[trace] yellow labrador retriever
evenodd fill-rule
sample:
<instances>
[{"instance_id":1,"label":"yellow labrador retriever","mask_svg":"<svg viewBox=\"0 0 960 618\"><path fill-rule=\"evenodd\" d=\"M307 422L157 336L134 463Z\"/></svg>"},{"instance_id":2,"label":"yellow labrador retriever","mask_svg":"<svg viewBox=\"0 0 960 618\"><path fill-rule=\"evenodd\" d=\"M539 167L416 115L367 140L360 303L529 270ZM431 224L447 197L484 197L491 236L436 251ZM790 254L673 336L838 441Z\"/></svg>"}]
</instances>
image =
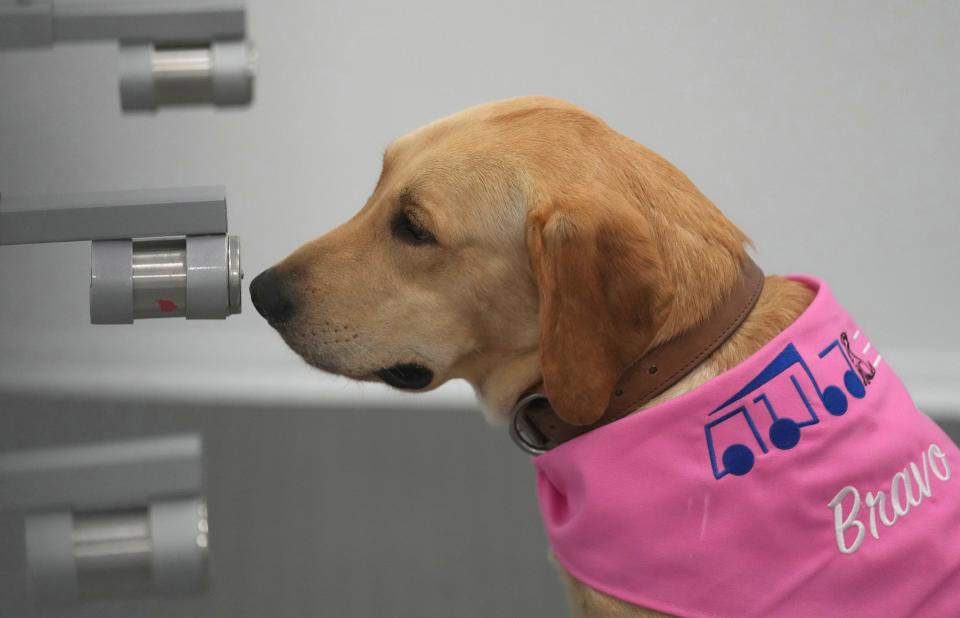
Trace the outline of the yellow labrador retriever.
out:
<instances>
[{"instance_id":1,"label":"yellow labrador retriever","mask_svg":"<svg viewBox=\"0 0 960 618\"><path fill-rule=\"evenodd\" d=\"M706 320L742 276L747 238L673 165L575 105L545 97L525 97L478 106L437 121L396 140L384 153L382 173L368 202L350 221L304 246L253 280L251 291L257 310L311 366L359 380L380 381L405 390L428 390L457 377L474 386L488 420L503 424L520 396L535 390L545 393L558 416L572 425L590 425L602 416L619 377L631 363L653 347L668 342ZM690 390L740 362L785 328L808 306L813 293L801 283L768 276L758 301L738 331L687 376L646 405L652 405ZM577 616L637 616L660 615L601 594L566 575Z\"/></svg>"}]
</instances>

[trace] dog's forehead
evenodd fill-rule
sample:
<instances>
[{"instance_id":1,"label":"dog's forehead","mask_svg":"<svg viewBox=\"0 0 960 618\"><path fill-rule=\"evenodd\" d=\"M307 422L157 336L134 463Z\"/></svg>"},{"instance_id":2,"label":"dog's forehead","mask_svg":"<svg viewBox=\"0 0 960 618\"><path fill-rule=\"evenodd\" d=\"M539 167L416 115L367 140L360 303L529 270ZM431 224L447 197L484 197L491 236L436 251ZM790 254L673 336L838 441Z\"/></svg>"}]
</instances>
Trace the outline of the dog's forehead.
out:
<instances>
[{"instance_id":1,"label":"dog's forehead","mask_svg":"<svg viewBox=\"0 0 960 618\"><path fill-rule=\"evenodd\" d=\"M416 159L424 159L430 155L453 156L460 152L466 151L471 144L477 149L483 147L476 142L483 139L484 130L476 123L458 114L453 116L437 120L399 137L388 146L384 154L384 164L388 167L398 166Z\"/></svg>"},{"instance_id":2,"label":"dog's forehead","mask_svg":"<svg viewBox=\"0 0 960 618\"><path fill-rule=\"evenodd\" d=\"M527 159L539 157L535 148L531 151L529 136L534 131L542 141L547 138L561 140L570 127L581 127L581 121L589 115L569 103L544 97L526 97L480 105L431 122L395 139L385 150L381 175L375 193L391 204L404 192L435 202L441 208L451 207L459 211L480 207L485 211L500 211L499 205L523 212L523 196L533 167Z\"/></svg>"},{"instance_id":3,"label":"dog's forehead","mask_svg":"<svg viewBox=\"0 0 960 618\"><path fill-rule=\"evenodd\" d=\"M392 194L404 194L417 195L439 194L447 196L468 194L480 199L491 190L498 190L515 175L503 150L494 146L490 140L485 140L478 134L471 136L455 135L455 129L445 131L432 131L416 132L399 139L389 146L384 155L383 167L378 188Z\"/></svg>"}]
</instances>

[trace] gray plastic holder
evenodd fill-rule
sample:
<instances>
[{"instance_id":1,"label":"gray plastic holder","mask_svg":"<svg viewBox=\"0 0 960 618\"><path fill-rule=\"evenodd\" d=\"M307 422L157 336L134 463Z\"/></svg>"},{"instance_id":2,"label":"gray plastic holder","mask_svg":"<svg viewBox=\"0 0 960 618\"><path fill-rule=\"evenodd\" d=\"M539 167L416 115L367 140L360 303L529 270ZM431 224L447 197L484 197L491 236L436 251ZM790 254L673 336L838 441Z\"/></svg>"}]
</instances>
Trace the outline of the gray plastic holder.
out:
<instances>
[{"instance_id":1,"label":"gray plastic holder","mask_svg":"<svg viewBox=\"0 0 960 618\"><path fill-rule=\"evenodd\" d=\"M134 318L133 303L132 240L127 240L92 241L91 250L90 314L91 324L132 324Z\"/></svg>"},{"instance_id":2,"label":"gray plastic holder","mask_svg":"<svg viewBox=\"0 0 960 618\"><path fill-rule=\"evenodd\" d=\"M251 45L243 41L237 42L214 42L211 47L213 62L212 86L213 104L225 106L248 105L253 99L253 87L254 65L256 56Z\"/></svg>"},{"instance_id":3,"label":"gray plastic holder","mask_svg":"<svg viewBox=\"0 0 960 618\"><path fill-rule=\"evenodd\" d=\"M154 110L157 106L157 98L152 58L154 49L152 45L121 45L119 51L119 89L122 110Z\"/></svg>"},{"instance_id":4,"label":"gray plastic holder","mask_svg":"<svg viewBox=\"0 0 960 618\"><path fill-rule=\"evenodd\" d=\"M73 522L71 512L63 511L32 513L25 518L24 526L26 553L28 568L28 586L31 597L43 599L52 602L65 602L75 599L78 595L78 582L75 559L72 547Z\"/></svg>"},{"instance_id":5,"label":"gray plastic holder","mask_svg":"<svg viewBox=\"0 0 960 618\"><path fill-rule=\"evenodd\" d=\"M222 319L241 312L242 278L239 237L223 235L201 235L169 240L150 239L93 241L91 249L90 319L92 324L131 324L136 319L184 316L188 319Z\"/></svg>"},{"instance_id":6,"label":"gray plastic holder","mask_svg":"<svg viewBox=\"0 0 960 618\"><path fill-rule=\"evenodd\" d=\"M224 319L230 314L229 305L227 243L227 236L195 236L187 238L186 264L187 268L186 279L186 318L191 319Z\"/></svg>"},{"instance_id":7,"label":"gray plastic holder","mask_svg":"<svg viewBox=\"0 0 960 618\"><path fill-rule=\"evenodd\" d=\"M151 111L165 105L210 104L221 106L247 106L253 99L254 60L255 56L250 45L244 41L214 41L208 46L173 48L156 48L150 44L123 44L120 48L119 90L122 108L126 111Z\"/></svg>"},{"instance_id":8,"label":"gray plastic holder","mask_svg":"<svg viewBox=\"0 0 960 618\"><path fill-rule=\"evenodd\" d=\"M198 592L203 588L207 568L208 548L208 528L205 502L196 497L188 499L160 501L151 504L149 514L152 548L152 570L155 589L160 592L173 593Z\"/></svg>"}]
</instances>

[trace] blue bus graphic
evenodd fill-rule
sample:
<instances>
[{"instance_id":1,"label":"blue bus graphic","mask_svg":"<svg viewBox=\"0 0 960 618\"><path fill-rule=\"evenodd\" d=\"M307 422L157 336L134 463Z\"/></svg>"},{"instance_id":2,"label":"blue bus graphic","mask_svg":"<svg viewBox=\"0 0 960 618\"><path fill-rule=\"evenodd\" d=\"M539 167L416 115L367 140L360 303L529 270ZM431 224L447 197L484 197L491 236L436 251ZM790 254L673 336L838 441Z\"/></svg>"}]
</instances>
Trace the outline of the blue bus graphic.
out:
<instances>
[{"instance_id":1,"label":"blue bus graphic","mask_svg":"<svg viewBox=\"0 0 960 618\"><path fill-rule=\"evenodd\" d=\"M724 422L743 422L762 454L768 453L770 448L758 428L745 402L735 408L727 409L733 404L753 394L752 403L757 404L762 403L772 422L766 437L771 445L781 450L789 450L797 445L801 436L801 428L817 424L820 420L796 374L791 374L790 379L809 416L800 422L790 418L779 416L773 404L762 390L771 380L795 367L803 370L813 387L813 394L833 417L842 415L848 410L848 398L840 387L831 384L821 389L810 369L794 345L790 343L755 377L728 399L711 411L708 417L726 409L723 414L705 425L706 439L713 475L718 480L729 474L742 477L753 468L755 461L754 451L746 444L736 443L726 447L718 461L712 430ZM867 391L837 338L818 354L821 359L834 350L840 353L847 366L843 376L843 383L847 392L855 398L862 399Z\"/></svg>"}]
</instances>

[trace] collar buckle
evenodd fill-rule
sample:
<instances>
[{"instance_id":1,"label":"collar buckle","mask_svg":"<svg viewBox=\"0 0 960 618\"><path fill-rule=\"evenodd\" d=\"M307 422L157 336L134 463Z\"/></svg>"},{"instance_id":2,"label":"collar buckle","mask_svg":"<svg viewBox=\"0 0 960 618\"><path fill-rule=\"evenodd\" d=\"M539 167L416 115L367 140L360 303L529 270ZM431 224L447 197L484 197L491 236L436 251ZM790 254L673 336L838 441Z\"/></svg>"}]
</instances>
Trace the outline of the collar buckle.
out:
<instances>
[{"instance_id":1,"label":"collar buckle","mask_svg":"<svg viewBox=\"0 0 960 618\"><path fill-rule=\"evenodd\" d=\"M552 412L549 401L545 395L540 393L532 393L520 399L515 405L511 415L509 428L511 438L520 449L531 455L541 455L557 445L556 441L544 434L530 418L527 414L536 413Z\"/></svg>"}]
</instances>

